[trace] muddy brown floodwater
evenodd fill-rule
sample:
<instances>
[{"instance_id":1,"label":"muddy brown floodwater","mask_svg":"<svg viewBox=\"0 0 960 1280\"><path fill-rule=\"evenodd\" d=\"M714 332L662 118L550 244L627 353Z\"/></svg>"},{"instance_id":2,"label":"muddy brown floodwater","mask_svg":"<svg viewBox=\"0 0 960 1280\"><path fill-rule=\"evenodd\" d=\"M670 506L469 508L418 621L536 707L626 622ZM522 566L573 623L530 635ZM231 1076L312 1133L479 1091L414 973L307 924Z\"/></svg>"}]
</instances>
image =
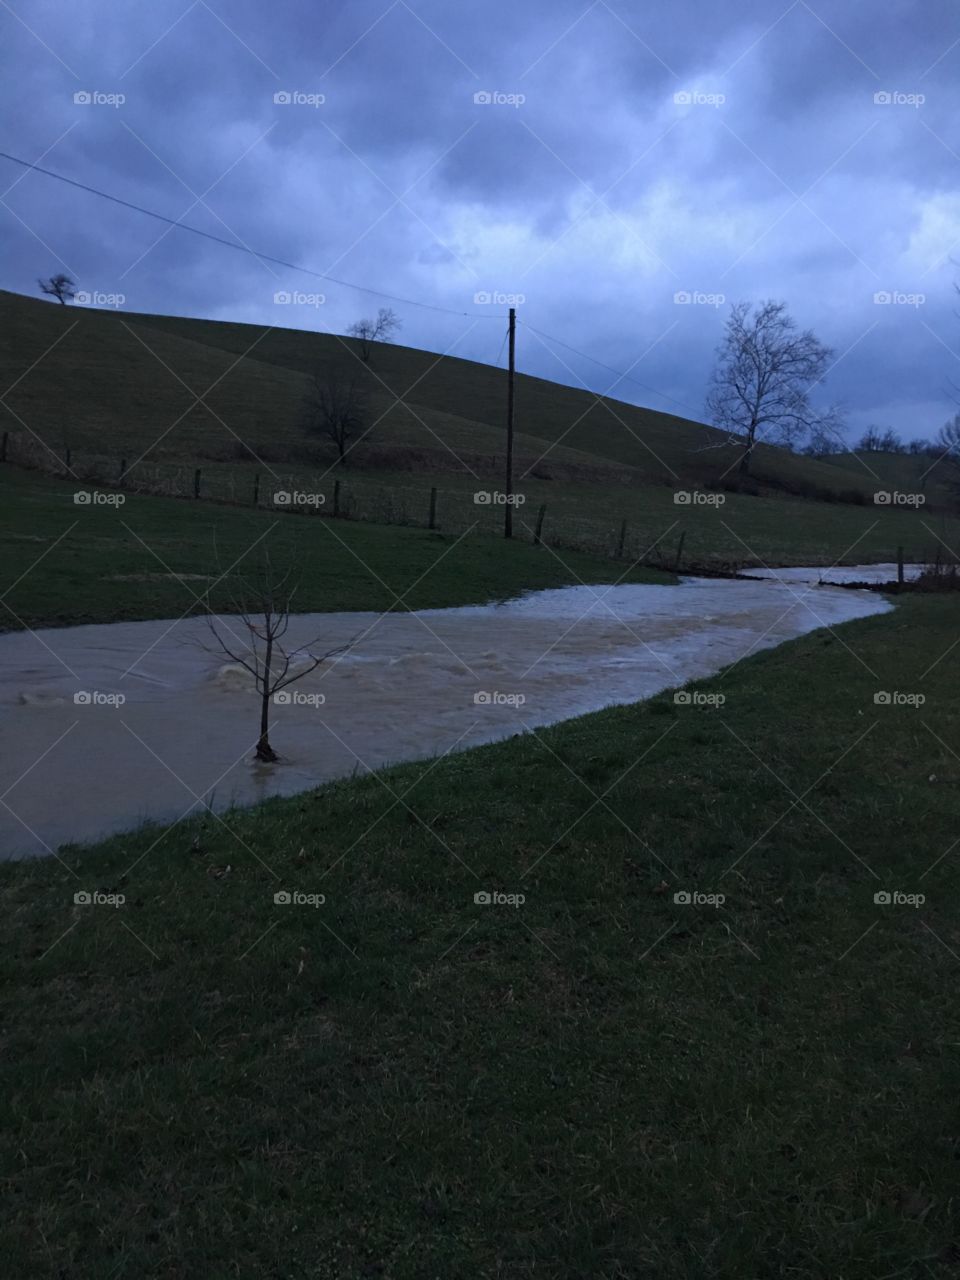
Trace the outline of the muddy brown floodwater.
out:
<instances>
[{"instance_id":1,"label":"muddy brown floodwater","mask_svg":"<svg viewBox=\"0 0 960 1280\"><path fill-rule=\"evenodd\" d=\"M714 673L731 663L814 629L889 610L892 605L876 593L813 585L819 570L791 570L788 580L682 580L678 586L622 585L539 591L502 604L401 614L344 613L301 615L290 621L291 647L320 635L323 650L357 636L354 648L289 688L290 702L273 707L271 741L283 758L273 766L253 763L259 704L249 674L203 648L210 636L199 619L84 626L0 635L0 858L43 856L70 842L85 842L153 820L174 821L210 802L216 810L308 789L325 780L489 742L612 705L633 702Z\"/></svg>"}]
</instances>

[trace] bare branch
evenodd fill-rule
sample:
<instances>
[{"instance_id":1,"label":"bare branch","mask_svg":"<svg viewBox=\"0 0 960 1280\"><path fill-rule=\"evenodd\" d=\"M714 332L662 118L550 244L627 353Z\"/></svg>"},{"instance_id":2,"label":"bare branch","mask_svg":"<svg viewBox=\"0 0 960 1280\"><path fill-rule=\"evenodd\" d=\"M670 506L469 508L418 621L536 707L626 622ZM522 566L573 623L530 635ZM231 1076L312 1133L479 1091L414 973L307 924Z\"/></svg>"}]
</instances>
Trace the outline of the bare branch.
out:
<instances>
[{"instance_id":1,"label":"bare branch","mask_svg":"<svg viewBox=\"0 0 960 1280\"><path fill-rule=\"evenodd\" d=\"M363 434L368 414L366 391L356 380L345 380L337 376L320 372L316 376L305 403L305 422L308 430L329 438L337 446L339 465L346 465L349 442Z\"/></svg>"},{"instance_id":2,"label":"bare branch","mask_svg":"<svg viewBox=\"0 0 960 1280\"><path fill-rule=\"evenodd\" d=\"M220 650L251 675L260 698L260 733L255 757L262 761L275 761L279 758L269 742L270 705L275 694L314 671L325 661L343 653L356 642L352 639L319 655L309 651L317 644L318 637L287 651L282 642L290 626L296 584L292 581L296 562L292 562L282 571L274 570L268 551L264 550L261 570L242 579L242 590L232 594L238 603L237 615L248 633L249 649L245 648L235 634L230 641L220 632L223 619L213 612L208 592L204 597L207 627ZM294 665L304 653L309 660L301 665ZM200 641L200 646L208 652L218 651Z\"/></svg>"},{"instance_id":3,"label":"bare branch","mask_svg":"<svg viewBox=\"0 0 960 1280\"><path fill-rule=\"evenodd\" d=\"M794 448L810 431L839 431L842 419L838 408L818 412L809 404L808 392L822 380L833 354L810 330L798 331L783 302L766 301L753 312L749 302L735 303L729 316L707 399L707 407L715 426L730 433L730 442L741 448L740 471L747 474L755 444L765 433L777 442Z\"/></svg>"}]
</instances>

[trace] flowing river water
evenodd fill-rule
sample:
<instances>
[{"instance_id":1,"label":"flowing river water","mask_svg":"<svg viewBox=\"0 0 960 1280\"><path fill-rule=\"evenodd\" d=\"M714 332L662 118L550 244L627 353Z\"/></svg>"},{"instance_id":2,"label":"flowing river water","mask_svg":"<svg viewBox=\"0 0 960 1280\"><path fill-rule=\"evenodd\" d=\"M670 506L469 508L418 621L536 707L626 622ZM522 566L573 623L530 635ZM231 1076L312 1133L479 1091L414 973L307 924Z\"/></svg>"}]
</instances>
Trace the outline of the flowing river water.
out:
<instances>
[{"instance_id":1,"label":"flowing river water","mask_svg":"<svg viewBox=\"0 0 960 1280\"><path fill-rule=\"evenodd\" d=\"M202 619L108 624L0 634L0 859L47 855L66 843L91 841L149 820L175 821L210 803L216 810L304 790L335 777L493 741L612 705L635 702L668 688L715 674L723 667L803 633L891 609L891 603L875 593L817 584L821 570L776 570L768 580L682 579L679 585L584 586L534 592L506 603L409 613L297 615L284 642L290 649L319 637L315 653L354 639L353 646L286 690L290 701L272 706L271 742L282 760L270 766L253 762L260 708L251 677L222 653L210 652L210 631ZM885 567L843 569L849 581L887 580ZM239 619L221 619L222 633L241 637Z\"/></svg>"}]
</instances>

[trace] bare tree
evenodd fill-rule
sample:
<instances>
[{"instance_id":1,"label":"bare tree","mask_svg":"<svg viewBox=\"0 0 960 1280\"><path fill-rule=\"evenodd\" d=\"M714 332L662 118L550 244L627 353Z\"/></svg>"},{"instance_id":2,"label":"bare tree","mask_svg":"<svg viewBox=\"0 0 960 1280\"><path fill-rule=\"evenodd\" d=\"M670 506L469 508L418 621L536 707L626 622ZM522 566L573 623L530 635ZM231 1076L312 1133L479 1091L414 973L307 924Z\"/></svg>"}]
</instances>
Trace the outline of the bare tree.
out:
<instances>
[{"instance_id":1,"label":"bare tree","mask_svg":"<svg viewBox=\"0 0 960 1280\"><path fill-rule=\"evenodd\" d=\"M351 647L353 640L319 654L313 652L319 637L290 650L284 645L284 638L289 626L296 585L293 581L293 567L277 573L267 553L258 574L241 578L241 584L228 603L229 612L237 618L225 619L215 614L207 601L207 622L210 633L223 653L250 673L260 698L260 724L255 759L272 763L279 758L269 742L270 706L280 692L318 668L323 662L344 652ZM208 645L201 645L208 651L217 651Z\"/></svg>"},{"instance_id":2,"label":"bare tree","mask_svg":"<svg viewBox=\"0 0 960 1280\"><path fill-rule=\"evenodd\" d=\"M958 413L941 428L936 443L941 453L949 457L955 462L960 462L960 413Z\"/></svg>"},{"instance_id":3,"label":"bare tree","mask_svg":"<svg viewBox=\"0 0 960 1280\"><path fill-rule=\"evenodd\" d=\"M919 456L927 456L935 458L939 458L943 452L943 448L934 441L926 438L917 438L907 443L907 452L912 455Z\"/></svg>"},{"instance_id":4,"label":"bare tree","mask_svg":"<svg viewBox=\"0 0 960 1280\"><path fill-rule=\"evenodd\" d=\"M363 432L367 416L367 400L364 388L354 380L348 380L321 372L316 375L305 405L305 417L307 429L327 437L337 445L339 464L345 467L349 442Z\"/></svg>"},{"instance_id":5,"label":"bare tree","mask_svg":"<svg viewBox=\"0 0 960 1280\"><path fill-rule=\"evenodd\" d=\"M380 308L375 319L363 319L350 326L347 331L349 335L359 339L361 357L365 363L369 362L372 352L372 344L376 342L388 342L403 325L396 313L390 308Z\"/></svg>"},{"instance_id":6,"label":"bare tree","mask_svg":"<svg viewBox=\"0 0 960 1280\"><path fill-rule=\"evenodd\" d=\"M847 452L848 447L839 426L832 418L828 418L826 426L821 423L817 415L810 426L810 437L807 446L801 451L808 456L823 458Z\"/></svg>"},{"instance_id":7,"label":"bare tree","mask_svg":"<svg viewBox=\"0 0 960 1280\"><path fill-rule=\"evenodd\" d=\"M42 292L57 298L62 305L66 305L67 301L72 301L77 291L75 282L65 273L59 273L47 279L38 279L38 283Z\"/></svg>"},{"instance_id":8,"label":"bare tree","mask_svg":"<svg viewBox=\"0 0 960 1280\"><path fill-rule=\"evenodd\" d=\"M720 347L706 406L716 425L730 433L730 441L742 448L738 471L747 475L758 436L767 433L773 441L793 447L814 427L822 434L837 434L843 421L838 408L815 412L808 403L808 389L822 379L833 353L810 330L798 331L783 302L768 301L760 304L754 313L750 303L742 302L733 306Z\"/></svg>"},{"instance_id":9,"label":"bare tree","mask_svg":"<svg viewBox=\"0 0 960 1280\"><path fill-rule=\"evenodd\" d=\"M882 430L875 426L871 426L862 436L857 446L859 450L867 452L879 452L902 453L907 452L906 447L900 437L893 429L889 428Z\"/></svg>"}]
</instances>

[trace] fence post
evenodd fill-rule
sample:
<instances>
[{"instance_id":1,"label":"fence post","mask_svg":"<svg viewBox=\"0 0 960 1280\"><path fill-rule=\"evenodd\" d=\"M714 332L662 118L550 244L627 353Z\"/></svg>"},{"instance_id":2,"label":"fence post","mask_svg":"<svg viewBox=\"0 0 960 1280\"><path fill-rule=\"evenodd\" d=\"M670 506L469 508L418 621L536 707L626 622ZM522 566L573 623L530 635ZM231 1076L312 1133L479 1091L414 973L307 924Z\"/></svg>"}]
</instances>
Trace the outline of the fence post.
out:
<instances>
[{"instance_id":1,"label":"fence post","mask_svg":"<svg viewBox=\"0 0 960 1280\"><path fill-rule=\"evenodd\" d=\"M436 519L437 491L436 487L432 487L430 494L429 522L428 527L431 531L436 529Z\"/></svg>"},{"instance_id":2,"label":"fence post","mask_svg":"<svg viewBox=\"0 0 960 1280\"><path fill-rule=\"evenodd\" d=\"M334 508L333 513L334 517L340 516L340 487L341 483L339 479L336 479L334 485Z\"/></svg>"},{"instance_id":3,"label":"fence post","mask_svg":"<svg viewBox=\"0 0 960 1280\"><path fill-rule=\"evenodd\" d=\"M675 563L675 571L679 571L681 563L683 549L685 538L685 529L681 533L678 544Z\"/></svg>"},{"instance_id":4,"label":"fence post","mask_svg":"<svg viewBox=\"0 0 960 1280\"><path fill-rule=\"evenodd\" d=\"M623 557L626 536L627 520L624 518L621 523L618 542L616 556L619 559Z\"/></svg>"},{"instance_id":5,"label":"fence post","mask_svg":"<svg viewBox=\"0 0 960 1280\"><path fill-rule=\"evenodd\" d=\"M7 458L7 454L8 438L9 432L5 430L2 436L2 444L0 444L0 461L6 462Z\"/></svg>"},{"instance_id":6,"label":"fence post","mask_svg":"<svg viewBox=\"0 0 960 1280\"><path fill-rule=\"evenodd\" d=\"M643 557L644 563L649 563L652 556L657 552L659 556L659 545L665 536L665 533L661 533L655 540L647 550ZM662 565L664 557L660 556L658 562Z\"/></svg>"},{"instance_id":7,"label":"fence post","mask_svg":"<svg viewBox=\"0 0 960 1280\"><path fill-rule=\"evenodd\" d=\"M536 524L534 538L534 545L538 546L542 544L542 532L546 509L546 504L542 504L539 508Z\"/></svg>"},{"instance_id":8,"label":"fence post","mask_svg":"<svg viewBox=\"0 0 960 1280\"><path fill-rule=\"evenodd\" d=\"M904 582L904 550L902 546L899 546L897 553L897 580L900 585Z\"/></svg>"},{"instance_id":9,"label":"fence post","mask_svg":"<svg viewBox=\"0 0 960 1280\"><path fill-rule=\"evenodd\" d=\"M200 499L201 477L201 469L196 469L194 475L194 499Z\"/></svg>"},{"instance_id":10,"label":"fence post","mask_svg":"<svg viewBox=\"0 0 960 1280\"><path fill-rule=\"evenodd\" d=\"M259 473L255 473L253 495L253 505L258 507L259 501L259 497L260 477Z\"/></svg>"}]
</instances>

